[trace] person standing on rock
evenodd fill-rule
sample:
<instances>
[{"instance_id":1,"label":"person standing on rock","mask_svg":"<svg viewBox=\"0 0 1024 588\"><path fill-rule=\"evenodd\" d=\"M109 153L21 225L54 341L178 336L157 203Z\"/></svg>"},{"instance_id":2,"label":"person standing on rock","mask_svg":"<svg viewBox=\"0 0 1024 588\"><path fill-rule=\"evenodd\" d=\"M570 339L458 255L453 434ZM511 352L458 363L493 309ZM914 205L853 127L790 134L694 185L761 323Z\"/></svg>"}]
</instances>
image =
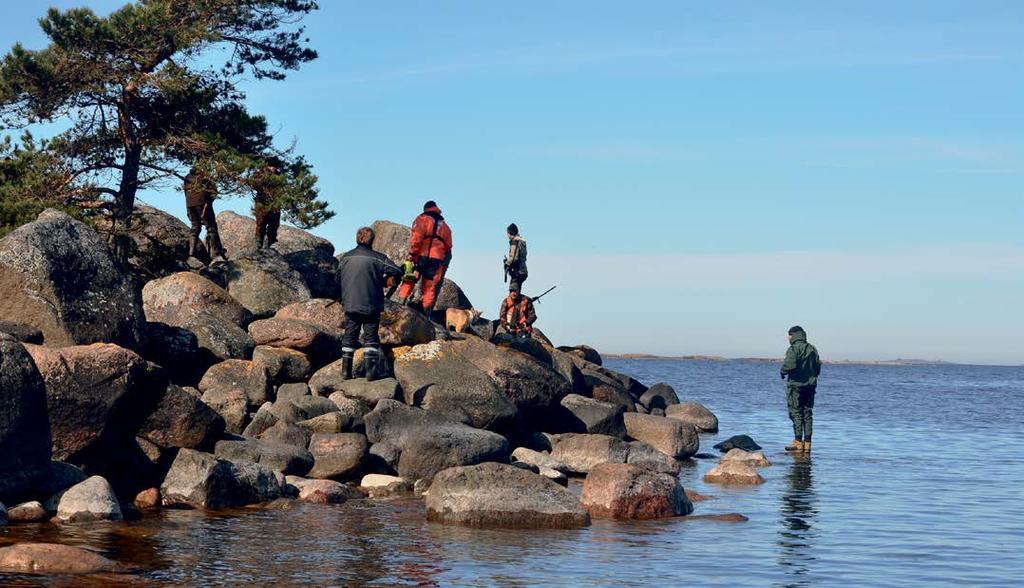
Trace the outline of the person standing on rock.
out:
<instances>
[{"instance_id":1,"label":"person standing on rock","mask_svg":"<svg viewBox=\"0 0 1024 588\"><path fill-rule=\"evenodd\" d=\"M365 340L364 365L368 381L376 379L377 365L381 359L379 328L381 315L385 302L384 289L388 283L400 278L403 272L387 256L372 249L375 233L370 227L362 227L357 231L356 240L357 246L343 255L339 262L338 275L341 294L340 299L344 309L346 319L342 343L342 377L346 380L352 378L354 353L359 346L360 330Z\"/></svg>"},{"instance_id":2,"label":"person standing on rock","mask_svg":"<svg viewBox=\"0 0 1024 588\"><path fill-rule=\"evenodd\" d=\"M503 301L499 312L500 324L504 331L517 337L532 337L533 329L532 325L536 322L537 318L532 298L521 294L521 289L515 282L509 286L509 295Z\"/></svg>"},{"instance_id":3,"label":"person standing on rock","mask_svg":"<svg viewBox=\"0 0 1024 588\"><path fill-rule=\"evenodd\" d=\"M821 368L821 363L817 349L807 341L807 334L801 326L792 326L788 332L789 345L781 370L781 377L787 380L787 405L794 432L794 441L784 448L788 451L801 452L811 452L813 420L813 410L817 381Z\"/></svg>"},{"instance_id":4,"label":"person standing on rock","mask_svg":"<svg viewBox=\"0 0 1024 588\"><path fill-rule=\"evenodd\" d=\"M257 173L256 181L253 187L254 193L254 200L253 211L256 222L256 240L258 249L270 248L277 240L277 236L281 221L281 209L274 201L273 190L280 167L280 161L270 160L264 168Z\"/></svg>"},{"instance_id":5,"label":"person standing on rock","mask_svg":"<svg viewBox=\"0 0 1024 588\"><path fill-rule=\"evenodd\" d=\"M519 228L514 222L507 227L507 235L509 242L509 251L504 261L506 277L511 285L517 285L521 288L528 276L527 265L526 261L527 255L527 246L526 242L519 234Z\"/></svg>"},{"instance_id":6,"label":"person standing on rock","mask_svg":"<svg viewBox=\"0 0 1024 588\"><path fill-rule=\"evenodd\" d=\"M189 257L195 257L199 243L199 236L203 227L206 226L206 241L207 249L212 261L224 261L226 253L219 237L216 217L213 207L213 201L217 195L216 186L212 179L197 166L193 166L184 180L184 190L186 201L187 213L191 226L189 242Z\"/></svg>"},{"instance_id":7,"label":"person standing on rock","mask_svg":"<svg viewBox=\"0 0 1024 588\"><path fill-rule=\"evenodd\" d=\"M441 213L440 207L431 199L424 204L423 211L414 221L412 226L408 254L405 262L406 268L413 267L418 277L416 281L403 281L399 294L403 304L408 304L412 296L417 280L421 282L423 312L429 317L433 309L439 291L452 256L452 232Z\"/></svg>"}]
</instances>

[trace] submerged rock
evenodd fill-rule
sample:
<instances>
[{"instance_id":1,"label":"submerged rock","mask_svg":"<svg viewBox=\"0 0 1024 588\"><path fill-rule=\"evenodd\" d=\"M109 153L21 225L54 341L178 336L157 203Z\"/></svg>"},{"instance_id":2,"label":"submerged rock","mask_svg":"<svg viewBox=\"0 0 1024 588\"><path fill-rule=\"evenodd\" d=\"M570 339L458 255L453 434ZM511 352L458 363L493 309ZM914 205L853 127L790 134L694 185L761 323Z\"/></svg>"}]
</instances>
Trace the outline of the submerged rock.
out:
<instances>
[{"instance_id":1,"label":"submerged rock","mask_svg":"<svg viewBox=\"0 0 1024 588\"><path fill-rule=\"evenodd\" d=\"M578 528L590 525L589 517L576 498L564 488L553 481L528 471L510 465L495 463L483 463L475 466L457 467L445 470L435 476L426 499L427 519L434 522L479 527L520 528Z\"/></svg>"},{"instance_id":2,"label":"submerged rock","mask_svg":"<svg viewBox=\"0 0 1024 588\"><path fill-rule=\"evenodd\" d=\"M66 545L41 543L20 543L0 549L0 571L7 573L52 574L89 574L113 571L118 567L114 562L91 551Z\"/></svg>"},{"instance_id":3,"label":"submerged rock","mask_svg":"<svg viewBox=\"0 0 1024 588\"><path fill-rule=\"evenodd\" d=\"M635 465L605 463L597 466L589 473L584 483L581 501L583 506L591 516L598 518L631 519L653 519L685 515L691 513L693 509L678 479L673 475L655 472Z\"/></svg>"}]
</instances>

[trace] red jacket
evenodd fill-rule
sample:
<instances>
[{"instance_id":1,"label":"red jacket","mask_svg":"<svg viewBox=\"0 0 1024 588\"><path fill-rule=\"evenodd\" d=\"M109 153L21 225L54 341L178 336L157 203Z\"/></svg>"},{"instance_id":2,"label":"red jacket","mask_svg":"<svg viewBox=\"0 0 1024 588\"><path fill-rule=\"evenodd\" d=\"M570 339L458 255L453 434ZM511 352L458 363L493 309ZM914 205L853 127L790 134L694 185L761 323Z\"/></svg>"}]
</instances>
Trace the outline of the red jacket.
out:
<instances>
[{"instance_id":1,"label":"red jacket","mask_svg":"<svg viewBox=\"0 0 1024 588\"><path fill-rule=\"evenodd\" d=\"M408 258L416 262L421 256L441 260L448 259L452 249L452 235L451 230L444 219L439 208L433 206L417 217L413 222L410 240ZM436 236L434 235L435 227L436 220Z\"/></svg>"}]
</instances>

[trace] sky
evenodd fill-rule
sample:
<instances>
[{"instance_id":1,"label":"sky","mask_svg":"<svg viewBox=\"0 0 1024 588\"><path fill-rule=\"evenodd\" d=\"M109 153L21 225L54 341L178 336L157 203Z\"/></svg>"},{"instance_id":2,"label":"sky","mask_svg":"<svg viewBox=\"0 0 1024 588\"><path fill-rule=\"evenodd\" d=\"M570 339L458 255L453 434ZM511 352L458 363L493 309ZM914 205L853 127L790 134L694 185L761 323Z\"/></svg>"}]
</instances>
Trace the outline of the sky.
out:
<instances>
[{"instance_id":1,"label":"sky","mask_svg":"<svg viewBox=\"0 0 1024 588\"><path fill-rule=\"evenodd\" d=\"M530 245L528 295L559 286L538 305L539 327L558 344L589 343L603 352L778 357L785 353L787 328L800 323L826 359L922 358L975 363L1024 365L1024 2L603 2L361 2L325 0L307 20L309 39L321 57L283 80L246 83L249 110L267 115L280 145L295 141L320 175L320 189L338 216L314 231L347 251L357 228L381 218L409 224L427 199L437 200L454 231L454 258L450 273L487 317L496 315L505 288L500 279L506 224L515 221ZM0 24L0 46L42 47L46 41L35 23L46 6L88 6L102 14L124 3L116 1L12 2ZM145 201L184 217L180 191L145 195ZM252 203L233 199L217 205L244 212Z\"/></svg>"}]
</instances>

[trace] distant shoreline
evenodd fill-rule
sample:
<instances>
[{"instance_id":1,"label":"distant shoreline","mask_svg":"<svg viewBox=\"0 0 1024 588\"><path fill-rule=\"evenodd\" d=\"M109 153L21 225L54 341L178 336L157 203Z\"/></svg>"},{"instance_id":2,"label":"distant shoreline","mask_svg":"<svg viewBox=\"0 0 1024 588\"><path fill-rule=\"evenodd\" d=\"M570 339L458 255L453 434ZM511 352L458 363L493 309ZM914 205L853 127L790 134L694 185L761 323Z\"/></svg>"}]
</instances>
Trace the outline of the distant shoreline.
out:
<instances>
[{"instance_id":1,"label":"distant shoreline","mask_svg":"<svg viewBox=\"0 0 1024 588\"><path fill-rule=\"evenodd\" d=\"M781 363L784 358L758 358L754 357L730 358L721 356L707 355L662 356L650 354L634 354L603 354L604 358L614 359L645 360L707 361L758 363ZM967 365L949 361L913 359L894 359L892 360L823 360L824 364L843 365L871 365L894 366L929 366L952 365Z\"/></svg>"}]
</instances>

